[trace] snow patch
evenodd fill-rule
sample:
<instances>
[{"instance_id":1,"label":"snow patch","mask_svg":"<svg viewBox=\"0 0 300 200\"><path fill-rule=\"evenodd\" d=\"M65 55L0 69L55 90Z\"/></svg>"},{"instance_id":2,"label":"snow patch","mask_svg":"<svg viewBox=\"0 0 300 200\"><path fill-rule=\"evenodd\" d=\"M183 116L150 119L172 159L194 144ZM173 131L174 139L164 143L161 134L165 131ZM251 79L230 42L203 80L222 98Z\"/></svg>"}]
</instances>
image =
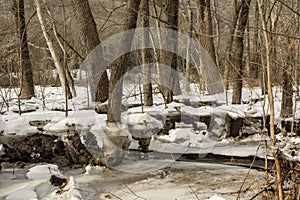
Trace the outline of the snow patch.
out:
<instances>
[{"instance_id":1,"label":"snow patch","mask_svg":"<svg viewBox=\"0 0 300 200\"><path fill-rule=\"evenodd\" d=\"M163 124L159 121L153 117L146 113L142 113L140 114L134 114L126 115L123 119L127 125L130 125L135 127L136 128L148 128L152 129L157 128L161 129L163 128Z\"/></svg>"},{"instance_id":2,"label":"snow patch","mask_svg":"<svg viewBox=\"0 0 300 200\"><path fill-rule=\"evenodd\" d=\"M62 176L62 175L57 165L49 164L45 165L38 165L33 167L29 169L29 171L26 175L28 179L49 179L51 175L53 175Z\"/></svg>"},{"instance_id":3,"label":"snow patch","mask_svg":"<svg viewBox=\"0 0 300 200\"><path fill-rule=\"evenodd\" d=\"M158 137L161 139L170 142L178 143L179 144L183 144L187 146L194 147L195 147L199 146L201 142L208 139L208 137L204 134L207 132L203 131L200 131L197 135L192 128L176 128L178 129L173 129L169 131L169 135L163 135Z\"/></svg>"},{"instance_id":4,"label":"snow patch","mask_svg":"<svg viewBox=\"0 0 300 200\"><path fill-rule=\"evenodd\" d=\"M207 200L227 200L216 195L214 195Z\"/></svg>"},{"instance_id":5,"label":"snow patch","mask_svg":"<svg viewBox=\"0 0 300 200\"><path fill-rule=\"evenodd\" d=\"M38 200L37 195L33 188L29 186L28 186L23 189L18 190L11 193L4 199L6 200Z\"/></svg>"},{"instance_id":6,"label":"snow patch","mask_svg":"<svg viewBox=\"0 0 300 200\"><path fill-rule=\"evenodd\" d=\"M75 180L73 176L70 176L68 179L68 183L63 187L60 193L61 194L56 194L56 192L53 192L51 195L50 199L56 200L54 199L65 200L83 200L83 198L81 194L79 189L80 189L79 185Z\"/></svg>"}]
</instances>

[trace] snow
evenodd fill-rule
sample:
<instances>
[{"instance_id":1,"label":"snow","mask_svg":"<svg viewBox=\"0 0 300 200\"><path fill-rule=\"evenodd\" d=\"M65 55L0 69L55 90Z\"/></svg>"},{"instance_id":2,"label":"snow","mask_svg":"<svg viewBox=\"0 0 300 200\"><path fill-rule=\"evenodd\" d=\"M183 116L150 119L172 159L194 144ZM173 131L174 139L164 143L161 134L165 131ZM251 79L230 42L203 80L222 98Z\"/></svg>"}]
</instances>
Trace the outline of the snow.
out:
<instances>
[{"instance_id":1,"label":"snow","mask_svg":"<svg viewBox=\"0 0 300 200\"><path fill-rule=\"evenodd\" d=\"M2 118L5 122L5 124L6 125L2 126L3 130L3 134L6 135L12 134L25 135L38 132L37 129L37 127L30 126L28 118L25 116L19 116L18 114L9 112L10 113L6 113L6 115L2 116Z\"/></svg>"},{"instance_id":2,"label":"snow","mask_svg":"<svg viewBox=\"0 0 300 200\"><path fill-rule=\"evenodd\" d=\"M95 124L95 122L97 119L98 118L95 111L91 110L80 110L78 111L72 111L70 112L68 117L60 117L51 120L51 123L48 123L44 128L45 131L58 132L65 131L66 129L67 131L69 126L75 125L81 128L87 128Z\"/></svg>"},{"instance_id":3,"label":"snow","mask_svg":"<svg viewBox=\"0 0 300 200\"><path fill-rule=\"evenodd\" d=\"M148 128L152 129L157 128L161 129L163 128L163 124L159 121L153 117L151 117L148 113L144 113L138 114L139 113L135 114L125 115L123 119L125 124L133 126L135 126L135 129L141 128L142 129Z\"/></svg>"},{"instance_id":4,"label":"snow","mask_svg":"<svg viewBox=\"0 0 300 200\"><path fill-rule=\"evenodd\" d=\"M220 197L216 195L214 195L207 200L225 200L225 199Z\"/></svg>"},{"instance_id":5,"label":"snow","mask_svg":"<svg viewBox=\"0 0 300 200\"><path fill-rule=\"evenodd\" d=\"M52 193L51 197L48 199L70 200L83 200L82 196L79 190L79 185L75 180L73 176L70 176L67 181L69 182L63 187L61 191L62 191L61 194L57 195L56 192Z\"/></svg>"},{"instance_id":6,"label":"snow","mask_svg":"<svg viewBox=\"0 0 300 200\"><path fill-rule=\"evenodd\" d=\"M196 134L192 128L176 128L178 129L173 129L169 131L169 135L162 135L158 137L169 142L172 142L184 144L191 147L195 147L202 144L200 144L204 139L208 140L208 137L202 134L206 132L204 131L199 132L201 133Z\"/></svg>"},{"instance_id":7,"label":"snow","mask_svg":"<svg viewBox=\"0 0 300 200\"><path fill-rule=\"evenodd\" d=\"M283 134L278 134L280 135L276 135L276 137L279 142L278 146L280 151L281 152L282 152L285 157L292 161L299 162L300 162L300 138L299 136L285 137L281 135Z\"/></svg>"},{"instance_id":8,"label":"snow","mask_svg":"<svg viewBox=\"0 0 300 200\"><path fill-rule=\"evenodd\" d=\"M83 174L87 175L91 175L98 174L98 175L103 173L106 168L104 167L99 166L95 166L87 165L85 168L85 173Z\"/></svg>"},{"instance_id":9,"label":"snow","mask_svg":"<svg viewBox=\"0 0 300 200\"><path fill-rule=\"evenodd\" d=\"M11 193L4 199L6 200L38 200L37 195L33 188L29 186L28 186L24 188Z\"/></svg>"},{"instance_id":10,"label":"snow","mask_svg":"<svg viewBox=\"0 0 300 200\"><path fill-rule=\"evenodd\" d=\"M28 179L46 179L50 178L51 175L56 175L60 176L62 175L58 168L58 166L53 164L49 164L45 165L38 165L33 167L29 169L29 171L26 175Z\"/></svg>"},{"instance_id":11,"label":"snow","mask_svg":"<svg viewBox=\"0 0 300 200\"><path fill-rule=\"evenodd\" d=\"M226 101L225 94L211 95L200 93L193 87L189 94L174 97L175 102L165 105L160 93L154 96L154 106L137 106L140 102L140 97L133 95L139 92L135 84L125 85L123 100L126 109L122 114L122 123L119 128L128 135L131 128L135 130L156 129L162 129L167 115L181 115L181 122L175 124L175 129L171 129L168 134L152 138L150 150L155 152L175 154L189 153L205 155L209 153L218 155L247 157L256 155L263 159L265 155L262 141L266 140L269 146L270 140L258 134L242 139L225 138L224 123L225 116L228 115L235 119L242 117L261 117L269 112L269 103L266 97L263 102L260 88L243 89L243 103L239 105L231 105L232 91L228 91L229 105L225 105ZM36 133L43 133L29 122L38 121L46 124L43 128L43 132L65 132L73 125L80 133L81 138L84 143L84 134L89 131L95 135L99 148L103 148L103 133L108 127L105 114L97 114L94 110L95 105L90 101L90 97L85 86L79 85L76 88L78 96L68 102L69 115L65 118L65 101L63 92L60 87L36 87L37 96L29 100L21 101L21 117L18 113L19 109L16 93L19 89L13 89L10 94L5 90L9 107L3 102L0 121L0 135L24 135ZM120 184L127 173L122 174L117 186L110 187L112 175L104 176L107 170L98 166L88 166L73 173L68 173L68 182L61 193L56 193L58 189L51 186L48 182L50 176L54 174L60 176L66 173L59 169L57 165L49 164L31 166L28 170L16 171L17 175L13 175L4 170L0 175L0 199L14 200L31 199L53 199L90 199L85 197L92 194L85 194L83 190L89 191L94 190L97 195L100 190L103 200L105 193L102 187L109 187L108 191L125 199L137 198L129 191L124 192L125 188L120 189ZM179 177L173 177L168 173L163 172L166 176L167 181L160 181L156 177L152 179L143 179L144 183L138 181L130 183L130 187L139 195L148 199L195 199L195 196L187 186L175 181ZM176 162L172 159L157 159L151 157L147 160L131 160L127 157L122 164L114 169L135 174L143 174L152 173L173 165L181 165L183 162ZM284 136L277 135L279 149L288 159L300 162L299 136L293 135ZM219 191L236 191L239 187L238 183L229 188L226 183L222 189L202 189L203 196L199 193L200 199L216 200L235 199L234 195L228 198ZM280 121L281 89L274 88L275 112L276 123ZM204 167L199 170L213 170L217 173L222 174L222 178L208 187L222 185L226 167L217 168L215 164ZM209 126L202 122L188 123L188 117L201 117L203 116L213 116ZM207 184L214 175L203 181L200 176L199 180L203 186ZM132 141L130 149L138 149L138 141ZM296 104L296 119L300 117L300 105ZM0 157L4 150L3 145L0 143ZM79 82L79 70L75 74ZM190 163L182 168L191 167ZM82 71L82 78L86 72Z\"/></svg>"}]
</instances>

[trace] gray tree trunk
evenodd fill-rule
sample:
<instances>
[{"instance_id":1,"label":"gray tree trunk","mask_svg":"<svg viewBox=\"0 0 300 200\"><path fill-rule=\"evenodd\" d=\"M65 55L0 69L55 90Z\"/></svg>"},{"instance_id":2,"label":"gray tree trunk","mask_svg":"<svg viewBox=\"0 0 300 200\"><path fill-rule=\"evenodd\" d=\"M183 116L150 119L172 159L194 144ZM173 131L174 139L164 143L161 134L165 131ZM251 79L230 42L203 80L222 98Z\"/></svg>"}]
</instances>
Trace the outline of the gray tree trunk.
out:
<instances>
[{"instance_id":1,"label":"gray tree trunk","mask_svg":"<svg viewBox=\"0 0 300 200\"><path fill-rule=\"evenodd\" d=\"M231 59L232 67L233 75L232 73L233 83L233 89L232 104L240 104L241 102L242 95L243 75L243 69L244 61L243 63L244 45L244 34L246 26L248 21L249 11L251 0L243 0L241 1L235 1L235 6L236 10L235 15L237 15L237 22L236 27L231 27L235 29L235 31L232 49L232 55Z\"/></svg>"},{"instance_id":2,"label":"gray tree trunk","mask_svg":"<svg viewBox=\"0 0 300 200\"><path fill-rule=\"evenodd\" d=\"M111 166L119 164L122 160L125 152L128 150L130 143L128 136L123 131L116 123L121 122L121 114L122 96L123 76L127 69L127 62L129 54L124 54L112 63L111 68L111 75L109 85L109 97L108 101L107 124L107 130L104 131L105 135L103 143L103 158L105 164ZM140 4L140 0L129 0L128 2L126 22L125 23L124 31L135 29L137 21ZM130 52L132 41L134 34L125 34L120 43L120 49L126 52Z\"/></svg>"},{"instance_id":3,"label":"gray tree trunk","mask_svg":"<svg viewBox=\"0 0 300 200\"><path fill-rule=\"evenodd\" d=\"M144 64L143 71L143 88L144 106L152 106L153 104L152 86L151 81L151 68L149 64L151 63L151 58L150 60L151 53L149 49L143 48L142 53L142 63ZM144 29L145 27L143 39L144 45L142 46L149 46L150 38L149 32L146 28L150 27L149 26L149 14L150 16L149 9L149 4L148 0L142 0L141 3L140 7L141 11L141 18Z\"/></svg>"},{"instance_id":4,"label":"gray tree trunk","mask_svg":"<svg viewBox=\"0 0 300 200\"><path fill-rule=\"evenodd\" d=\"M14 0L14 11L16 22L17 27L17 31L19 35L19 39L20 65L21 69L20 88L20 98L23 99L29 99L34 96L34 87L32 69L29 53L29 51L27 39L26 22L25 17L24 0Z\"/></svg>"},{"instance_id":5,"label":"gray tree trunk","mask_svg":"<svg viewBox=\"0 0 300 200\"><path fill-rule=\"evenodd\" d=\"M199 28L199 36L200 44L206 49L213 60L216 64L216 56L214 42L212 35L213 37L213 28L212 21L210 0L198 0L197 3L198 20Z\"/></svg>"},{"instance_id":6,"label":"gray tree trunk","mask_svg":"<svg viewBox=\"0 0 300 200\"><path fill-rule=\"evenodd\" d=\"M177 70L177 55L165 51L161 51L160 58L160 63L172 68L163 67L160 72L160 90L164 97L165 103L169 103L173 101L173 95L181 94L181 92L178 75L177 73L173 73ZM177 0L166 0L163 8L164 12L163 15L163 19L166 23L163 27L174 31L178 31L178 21L179 1ZM167 43L171 46L167 47L170 49L174 49L174 52L176 52L177 46L177 36L173 32L169 32L166 36L166 38L162 38L170 41Z\"/></svg>"},{"instance_id":7,"label":"gray tree trunk","mask_svg":"<svg viewBox=\"0 0 300 200\"><path fill-rule=\"evenodd\" d=\"M88 0L72 0L73 4L74 11L78 21L80 36L83 42L86 55L92 51L96 46L100 44L100 40L98 35L97 26L94 20L89 4ZM93 66L89 75L90 80L89 80L91 91L96 91L96 93L92 95L92 100L98 102L104 102L108 99L108 95L109 89L108 91L109 81L107 76L106 69L101 75L99 68L104 66ZM100 80L98 83L94 83L94 80Z\"/></svg>"},{"instance_id":8,"label":"gray tree trunk","mask_svg":"<svg viewBox=\"0 0 300 200\"><path fill-rule=\"evenodd\" d=\"M283 67L283 71L282 80L283 80L282 85L283 92L282 95L281 114L282 117L292 117L293 113L293 80L292 75L293 63L295 63L293 60L293 56L289 54L287 58L287 62L285 63ZM290 40L289 43L289 52L293 52L293 45Z\"/></svg>"},{"instance_id":9,"label":"gray tree trunk","mask_svg":"<svg viewBox=\"0 0 300 200\"><path fill-rule=\"evenodd\" d=\"M125 54L117 59L111 66L111 76L109 84L109 94L108 105L107 122L110 123L121 122L121 116L122 94L122 86L123 84L122 77L126 71L127 67L127 63L128 54ZM138 16L138 12L141 0L129 0L128 3L126 22L125 24L124 31L135 29L137 21ZM119 48L130 51L131 43L132 45L133 34L126 34L122 40Z\"/></svg>"}]
</instances>

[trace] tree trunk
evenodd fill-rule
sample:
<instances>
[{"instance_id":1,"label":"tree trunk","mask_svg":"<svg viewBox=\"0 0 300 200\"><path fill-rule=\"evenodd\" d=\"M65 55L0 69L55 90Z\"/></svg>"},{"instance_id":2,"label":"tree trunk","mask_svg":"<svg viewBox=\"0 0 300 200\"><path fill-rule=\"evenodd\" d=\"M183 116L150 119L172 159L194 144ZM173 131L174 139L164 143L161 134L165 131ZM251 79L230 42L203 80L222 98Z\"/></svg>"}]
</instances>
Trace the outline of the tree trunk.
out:
<instances>
[{"instance_id":1,"label":"tree trunk","mask_svg":"<svg viewBox=\"0 0 300 200\"><path fill-rule=\"evenodd\" d=\"M263 35L265 43L266 51L267 74L268 90L268 98L270 106L270 134L272 149L273 156L275 161L276 171L276 182L275 184L277 187L278 196L280 200L284 200L284 194L282 184L282 178L281 165L276 144L276 139L275 135L274 122L275 122L274 117L274 101L272 89L272 72L270 56L271 53L269 45L270 46L268 32L267 34L266 22L263 17L263 14L261 6L262 6L261 0L257 0L260 15L261 19L261 27L264 31L263 30Z\"/></svg>"},{"instance_id":2,"label":"tree trunk","mask_svg":"<svg viewBox=\"0 0 300 200\"><path fill-rule=\"evenodd\" d=\"M100 40L98 35L97 26L94 20L89 4L88 0L72 0L74 9L78 22L80 32L80 36L84 45L85 53L87 55L98 45L100 44ZM92 66L91 72L88 76L92 94L92 101L100 102L104 102L108 99L108 95L109 91L108 89L109 81L107 75L105 68L107 66ZM102 52L97 52L98 54L102 54ZM100 81L96 83L96 80L100 80Z\"/></svg>"},{"instance_id":3,"label":"tree trunk","mask_svg":"<svg viewBox=\"0 0 300 200\"><path fill-rule=\"evenodd\" d=\"M214 42L213 37L213 27L212 22L211 9L210 0L198 0L197 3L198 18L199 30L199 39L200 43L203 47L203 48L207 50L213 61L216 63L216 58Z\"/></svg>"},{"instance_id":4,"label":"tree trunk","mask_svg":"<svg viewBox=\"0 0 300 200\"><path fill-rule=\"evenodd\" d=\"M290 40L291 39L288 39L289 47L289 51L290 53L288 54L287 61L284 65L283 70L283 74L282 78L283 82L282 88L283 90L282 97L281 112L281 116L284 117L292 117L293 113L293 78L292 78L293 60L291 53L292 51L293 53L293 45Z\"/></svg>"},{"instance_id":5,"label":"tree trunk","mask_svg":"<svg viewBox=\"0 0 300 200\"><path fill-rule=\"evenodd\" d=\"M235 32L235 28L237 24L238 18L238 11L240 10L241 6L241 4L237 4L235 1L235 12L233 16L230 31L230 36L227 43L226 50L226 58L225 63L224 76L226 92L226 105L228 105L228 95L227 91L229 88L229 80L231 77L230 69L234 68L233 67L232 58L233 51L232 50L234 40Z\"/></svg>"},{"instance_id":6,"label":"tree trunk","mask_svg":"<svg viewBox=\"0 0 300 200\"><path fill-rule=\"evenodd\" d=\"M24 0L14 0L14 11L16 22L17 27L17 31L19 35L20 59L21 74L20 83L20 98L23 99L29 99L34 96L34 85L33 81L32 68L29 54L29 50L28 46L27 37L25 14L24 4Z\"/></svg>"},{"instance_id":7,"label":"tree trunk","mask_svg":"<svg viewBox=\"0 0 300 200\"><path fill-rule=\"evenodd\" d=\"M258 79L259 75L259 66L261 65L259 51L259 45L260 47L259 40L259 16L258 5L256 1L255 8L255 18L254 23L255 23L254 27L253 44L253 52L251 60L252 64L250 64L250 78L256 80Z\"/></svg>"},{"instance_id":8,"label":"tree trunk","mask_svg":"<svg viewBox=\"0 0 300 200\"><path fill-rule=\"evenodd\" d=\"M236 27L231 27L235 29L234 39L233 41L232 52L231 61L233 69L232 68L233 74L233 89L232 104L241 104L243 80L242 82L243 76L243 69L244 61L243 63L244 43L244 34L246 26L248 21L249 9L251 1L252 0L243 0L240 2L235 1L235 6L236 10L235 15L237 15L237 22ZM237 9L240 8L239 10Z\"/></svg>"},{"instance_id":9,"label":"tree trunk","mask_svg":"<svg viewBox=\"0 0 300 200\"><path fill-rule=\"evenodd\" d=\"M127 67L127 63L128 53L118 58L111 66L111 76L109 84L109 94L108 105L107 122L110 123L121 122L121 116L122 94L122 86L123 84L122 77L126 71ZM126 21L124 31L135 29L137 21L138 16L138 12L141 0L129 0L128 4ZM120 48L121 49L125 50L125 52L130 52L133 36L133 34L125 34L121 41Z\"/></svg>"},{"instance_id":10,"label":"tree trunk","mask_svg":"<svg viewBox=\"0 0 300 200\"><path fill-rule=\"evenodd\" d=\"M185 78L187 81L185 88L186 92L190 92L190 84L191 76L190 78L191 70L190 57L190 53L192 49L191 48L191 39L193 36L194 17L193 16L194 14L192 10L191 4L191 0L188 0L187 5L188 3L187 13L188 11L189 27L189 35L187 43L186 59L185 66Z\"/></svg>"},{"instance_id":11,"label":"tree trunk","mask_svg":"<svg viewBox=\"0 0 300 200\"><path fill-rule=\"evenodd\" d=\"M112 63L111 68L111 76L109 84L109 97L108 101L107 124L107 130L104 131L105 135L103 143L103 155L105 164L111 166L119 164L122 160L125 152L128 150L130 143L128 136L123 131L117 124L122 121L121 120L122 90L123 82L123 76L126 71L127 67L128 54L124 54ZM127 10L127 16L124 31L135 29L137 21L140 4L140 0L129 0ZM124 34L122 39L120 43L120 50L126 52L130 52L134 33L129 34Z\"/></svg>"},{"instance_id":12,"label":"tree trunk","mask_svg":"<svg viewBox=\"0 0 300 200\"><path fill-rule=\"evenodd\" d=\"M72 98L72 97L68 83L66 77L66 72L61 63L57 54L55 50L51 39L47 32L46 27L46 26L42 13L41 9L40 0L34 0L36 7L38 18L43 34L49 49L59 77L61 85L68 98Z\"/></svg>"},{"instance_id":13,"label":"tree trunk","mask_svg":"<svg viewBox=\"0 0 300 200\"><path fill-rule=\"evenodd\" d=\"M142 62L144 66L143 67L143 88L144 106L152 106L153 104L152 86L151 79L151 69L150 62L151 64L150 55L151 57L150 49L143 48L142 53ZM149 14L150 16L149 9L149 4L148 0L142 0L140 5L141 9L141 17L144 29L144 36L143 40L144 44L143 47L149 46L150 38L149 33L150 32L146 29L149 28Z\"/></svg>"},{"instance_id":14,"label":"tree trunk","mask_svg":"<svg viewBox=\"0 0 300 200\"><path fill-rule=\"evenodd\" d=\"M169 67L162 67L160 73L160 90L164 97L165 103L169 103L173 101L173 94L177 95L181 93L178 75L176 72L177 66L177 56L172 53L165 51L161 51L160 58L160 63ZM179 0L166 0L165 5L162 9L164 10L164 15L163 20L168 23L163 27L174 31L178 31L178 18ZM167 49L173 49L176 53L177 45L177 36L170 31L166 36L166 38L161 38L169 41L166 43L170 45Z\"/></svg>"}]
</instances>

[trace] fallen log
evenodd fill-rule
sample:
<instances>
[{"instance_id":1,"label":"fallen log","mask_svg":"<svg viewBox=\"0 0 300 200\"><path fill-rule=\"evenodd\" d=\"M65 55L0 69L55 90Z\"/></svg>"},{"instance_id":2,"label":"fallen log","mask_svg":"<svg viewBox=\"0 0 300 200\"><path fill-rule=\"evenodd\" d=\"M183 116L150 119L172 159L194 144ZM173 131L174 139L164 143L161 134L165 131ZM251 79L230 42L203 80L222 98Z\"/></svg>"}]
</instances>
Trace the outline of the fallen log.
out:
<instances>
[{"instance_id":1,"label":"fallen log","mask_svg":"<svg viewBox=\"0 0 300 200\"><path fill-rule=\"evenodd\" d=\"M0 143L2 146L2 154L0 157L0 162L6 162L15 163L19 161L24 162L32 163L43 162L52 162L56 163L60 161L63 162L69 161L66 158L65 146L58 136L45 135L40 133L34 133L36 134L22 135L4 135L0 136Z\"/></svg>"},{"instance_id":2,"label":"fallen log","mask_svg":"<svg viewBox=\"0 0 300 200\"><path fill-rule=\"evenodd\" d=\"M71 129L65 133L54 135L49 134L39 133L24 135L4 135L0 136L0 143L2 146L2 152L0 155L0 163L2 162L17 163L15 162L35 163L44 162L55 163L61 166L66 166L74 164L78 164L83 165L88 164L91 162L95 163L94 158L91 154L81 142L80 137L77 131Z\"/></svg>"}]
</instances>

